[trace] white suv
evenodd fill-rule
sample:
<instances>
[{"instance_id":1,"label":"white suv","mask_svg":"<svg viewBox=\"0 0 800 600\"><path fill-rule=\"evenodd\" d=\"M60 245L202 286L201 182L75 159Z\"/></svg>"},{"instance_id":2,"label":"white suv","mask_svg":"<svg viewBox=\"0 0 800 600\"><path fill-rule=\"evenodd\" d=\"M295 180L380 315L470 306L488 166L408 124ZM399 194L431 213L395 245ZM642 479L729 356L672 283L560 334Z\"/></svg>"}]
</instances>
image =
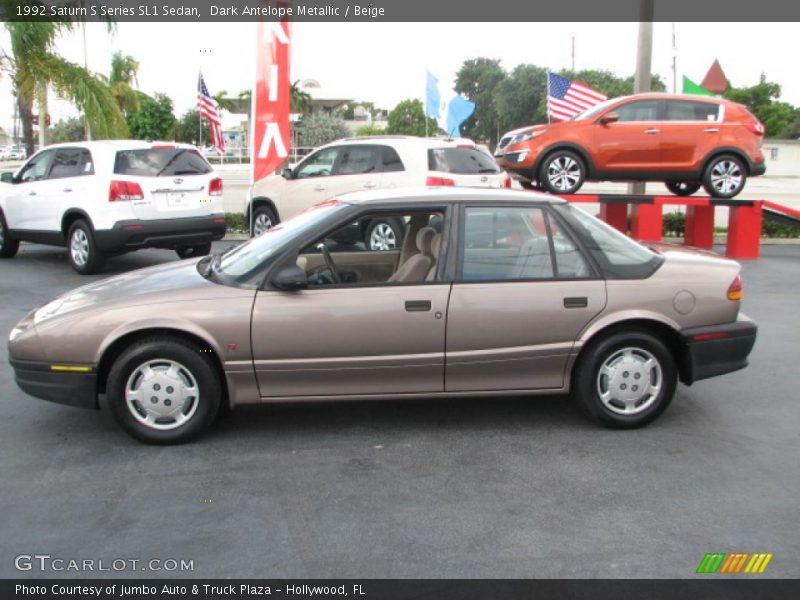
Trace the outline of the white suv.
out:
<instances>
[{"instance_id":1,"label":"white suv","mask_svg":"<svg viewBox=\"0 0 800 600\"><path fill-rule=\"evenodd\" d=\"M106 256L149 247L175 249L181 258L204 255L210 251L211 242L224 236L226 229L222 200L222 181L194 146L183 144L116 140L110 141L58 144L46 147L35 154L13 175L3 172L0 188L0 258L11 258L16 254L20 241L67 246L69 261L78 273L90 274L100 269Z\"/></svg>"},{"instance_id":2,"label":"white suv","mask_svg":"<svg viewBox=\"0 0 800 600\"><path fill-rule=\"evenodd\" d=\"M244 216L250 221L252 209L251 235L259 235L280 221L285 220L318 203L352 191L423 185L436 186L462 186L496 188L510 187L511 180L490 155L476 147L475 143L468 139L430 138L386 135L343 139L322 147L307 156L296 166L256 182L251 189ZM405 224L396 219L375 219L362 225L358 236L370 250L388 250L396 248L402 240Z\"/></svg>"}]
</instances>

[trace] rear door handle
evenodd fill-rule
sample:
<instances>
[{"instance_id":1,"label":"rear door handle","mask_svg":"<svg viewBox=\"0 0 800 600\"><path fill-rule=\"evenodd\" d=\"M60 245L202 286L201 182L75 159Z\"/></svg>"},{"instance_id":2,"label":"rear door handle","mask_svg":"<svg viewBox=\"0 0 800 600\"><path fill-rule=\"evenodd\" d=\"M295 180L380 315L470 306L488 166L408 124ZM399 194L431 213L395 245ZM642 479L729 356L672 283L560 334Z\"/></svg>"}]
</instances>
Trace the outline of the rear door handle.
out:
<instances>
[{"instance_id":1,"label":"rear door handle","mask_svg":"<svg viewBox=\"0 0 800 600\"><path fill-rule=\"evenodd\" d=\"M315 191L320 192L325 190L325 186L319 185L318 185L313 188L314 190Z\"/></svg>"},{"instance_id":2,"label":"rear door handle","mask_svg":"<svg viewBox=\"0 0 800 600\"><path fill-rule=\"evenodd\" d=\"M715 133L719 132L719 129L717 128L708 128L704 130L704 132L711 133Z\"/></svg>"},{"instance_id":3,"label":"rear door handle","mask_svg":"<svg viewBox=\"0 0 800 600\"><path fill-rule=\"evenodd\" d=\"M413 301L405 301L405 310L409 312L423 312L430 311L432 306L431 301L425 300L417 300Z\"/></svg>"},{"instance_id":4,"label":"rear door handle","mask_svg":"<svg viewBox=\"0 0 800 600\"><path fill-rule=\"evenodd\" d=\"M653 129L648 129L644 130L644 133L647 134L656 134L660 132L660 130L656 128L651 128Z\"/></svg>"},{"instance_id":5,"label":"rear door handle","mask_svg":"<svg viewBox=\"0 0 800 600\"><path fill-rule=\"evenodd\" d=\"M565 308L586 308L588 305L588 297L563 297L563 304Z\"/></svg>"},{"instance_id":6,"label":"rear door handle","mask_svg":"<svg viewBox=\"0 0 800 600\"><path fill-rule=\"evenodd\" d=\"M31 196L35 196L38 194L34 191L30 191L28 195Z\"/></svg>"},{"instance_id":7,"label":"rear door handle","mask_svg":"<svg viewBox=\"0 0 800 600\"><path fill-rule=\"evenodd\" d=\"M377 184L373 182L369 182L364 184L364 188L371 189L377 187Z\"/></svg>"},{"instance_id":8,"label":"rear door handle","mask_svg":"<svg viewBox=\"0 0 800 600\"><path fill-rule=\"evenodd\" d=\"M63 192L72 192L72 189L70 188L65 188L64 187Z\"/></svg>"}]
</instances>

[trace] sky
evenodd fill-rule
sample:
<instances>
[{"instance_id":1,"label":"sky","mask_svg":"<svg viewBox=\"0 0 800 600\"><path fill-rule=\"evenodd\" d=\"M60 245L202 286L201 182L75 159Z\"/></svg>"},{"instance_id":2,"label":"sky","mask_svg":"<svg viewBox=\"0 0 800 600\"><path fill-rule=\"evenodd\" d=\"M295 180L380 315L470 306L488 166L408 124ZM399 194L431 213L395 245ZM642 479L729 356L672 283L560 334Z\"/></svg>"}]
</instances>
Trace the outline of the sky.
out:
<instances>
[{"instance_id":1,"label":"sky","mask_svg":"<svg viewBox=\"0 0 800 600\"><path fill-rule=\"evenodd\" d=\"M319 81L325 96L375 102L379 107L389 109L405 98L423 98L426 68L444 82L452 81L464 60L480 57L499 59L507 71L524 62L556 70L571 67L571 38L575 37L575 68L604 69L629 77L635 68L638 23L293 23L291 80L311 78ZM255 23L120 23L111 35L102 24L87 24L88 67L107 75L112 53L118 50L139 60L139 90L149 94L164 92L172 98L177 116L195 105L197 73L201 68L212 95L223 89L233 95L251 86L254 67ZM783 100L800 106L800 78L796 59L800 54L800 24L796 23L676 23L678 87L683 74L699 83L716 57L734 86L756 85L762 72L783 87ZM654 23L653 68L672 90L672 23ZM81 30L60 37L55 48L60 55L76 63L84 63ZM9 77L0 74L0 127L11 131L13 107ZM50 107L53 121L78 114L66 101L53 100ZM4 28L0 33L0 49L11 51Z\"/></svg>"}]
</instances>

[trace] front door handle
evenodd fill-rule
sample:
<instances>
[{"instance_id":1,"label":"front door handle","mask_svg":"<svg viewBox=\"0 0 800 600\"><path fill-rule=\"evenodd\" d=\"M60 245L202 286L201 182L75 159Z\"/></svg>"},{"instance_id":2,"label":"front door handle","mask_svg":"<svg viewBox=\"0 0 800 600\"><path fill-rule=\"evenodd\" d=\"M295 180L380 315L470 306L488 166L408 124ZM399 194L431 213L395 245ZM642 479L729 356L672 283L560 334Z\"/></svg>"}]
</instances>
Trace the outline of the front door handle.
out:
<instances>
[{"instance_id":1,"label":"front door handle","mask_svg":"<svg viewBox=\"0 0 800 600\"><path fill-rule=\"evenodd\" d=\"M325 186L320 185L316 185L313 189L314 189L314 191L320 192L325 190Z\"/></svg>"},{"instance_id":2,"label":"front door handle","mask_svg":"<svg viewBox=\"0 0 800 600\"><path fill-rule=\"evenodd\" d=\"M715 128L711 127L713 128L708 128L704 130L704 132L711 133L715 133L719 132L719 128Z\"/></svg>"},{"instance_id":3,"label":"front door handle","mask_svg":"<svg viewBox=\"0 0 800 600\"><path fill-rule=\"evenodd\" d=\"M563 297L563 304L565 308L586 308L588 305L588 297Z\"/></svg>"},{"instance_id":4,"label":"front door handle","mask_svg":"<svg viewBox=\"0 0 800 600\"><path fill-rule=\"evenodd\" d=\"M656 128L651 128L653 129L648 129L644 130L644 133L647 134L656 134L660 132L660 130Z\"/></svg>"},{"instance_id":5,"label":"front door handle","mask_svg":"<svg viewBox=\"0 0 800 600\"><path fill-rule=\"evenodd\" d=\"M427 300L416 300L412 301L405 301L405 310L408 312L425 312L430 311L432 306L431 301Z\"/></svg>"},{"instance_id":6,"label":"front door handle","mask_svg":"<svg viewBox=\"0 0 800 600\"><path fill-rule=\"evenodd\" d=\"M70 188L65 188L64 187L63 192L72 192L72 189Z\"/></svg>"},{"instance_id":7,"label":"front door handle","mask_svg":"<svg viewBox=\"0 0 800 600\"><path fill-rule=\"evenodd\" d=\"M35 196L38 194L35 191L31 191L27 194L30 196Z\"/></svg>"},{"instance_id":8,"label":"front door handle","mask_svg":"<svg viewBox=\"0 0 800 600\"><path fill-rule=\"evenodd\" d=\"M371 189L377 187L377 184L373 182L369 182L364 184L364 188Z\"/></svg>"}]
</instances>

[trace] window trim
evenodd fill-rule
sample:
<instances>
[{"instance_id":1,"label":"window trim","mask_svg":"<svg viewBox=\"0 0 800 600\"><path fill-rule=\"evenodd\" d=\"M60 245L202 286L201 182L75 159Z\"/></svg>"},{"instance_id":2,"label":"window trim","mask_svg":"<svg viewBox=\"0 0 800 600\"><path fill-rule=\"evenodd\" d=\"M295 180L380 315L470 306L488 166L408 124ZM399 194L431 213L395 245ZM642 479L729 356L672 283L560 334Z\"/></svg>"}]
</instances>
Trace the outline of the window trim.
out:
<instances>
[{"instance_id":1,"label":"window trim","mask_svg":"<svg viewBox=\"0 0 800 600\"><path fill-rule=\"evenodd\" d=\"M547 202L513 203L500 201L482 203L460 202L457 234L455 238L456 250L456 258L452 275L452 284L473 284L537 282L597 281L606 279L601 275L601 270L589 254L583 244L578 241L578 237L573 231L571 227L552 210L552 204ZM484 279L477 280L463 279L463 268L464 264L466 213L469 208L499 209L506 208L532 208L542 210L548 232L548 245L550 249L551 262L555 261L554 244L549 224L549 218L554 215L556 222L574 244L589 269L589 274L585 277L561 277L557 275L557 268L553 270L555 276L542 278Z\"/></svg>"}]
</instances>

